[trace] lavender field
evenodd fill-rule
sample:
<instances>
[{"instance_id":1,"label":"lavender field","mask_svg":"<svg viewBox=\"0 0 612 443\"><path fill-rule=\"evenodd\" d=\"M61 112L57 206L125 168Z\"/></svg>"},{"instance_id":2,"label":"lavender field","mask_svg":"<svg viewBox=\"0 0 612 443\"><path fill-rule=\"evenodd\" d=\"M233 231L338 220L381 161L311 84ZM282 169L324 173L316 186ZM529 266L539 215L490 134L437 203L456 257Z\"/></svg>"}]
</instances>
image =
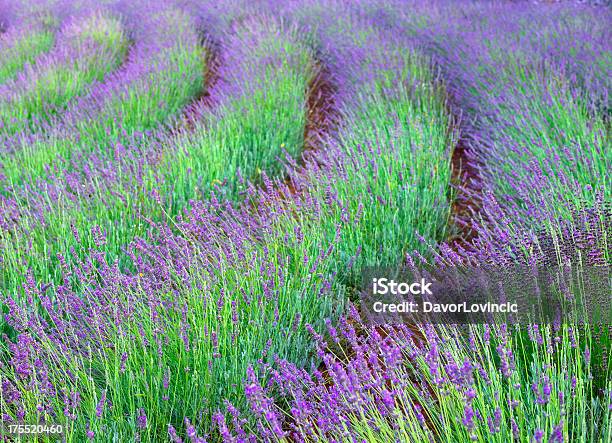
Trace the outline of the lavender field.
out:
<instances>
[{"instance_id":1,"label":"lavender field","mask_svg":"<svg viewBox=\"0 0 612 443\"><path fill-rule=\"evenodd\" d=\"M611 252L607 237L612 233L611 143L612 9L603 3L470 0L0 0L0 436L3 441L129 442L325 442L336 443L439 442L612 442L612 333L609 304L592 302L604 311L603 320L564 314L549 322L498 322L367 321L361 299L366 269L496 269L570 269L583 279L594 270L607 276L598 285L612 303ZM584 285L557 282L559 306L576 306L591 295ZM39 425L33 432L17 425Z\"/></svg>"}]
</instances>

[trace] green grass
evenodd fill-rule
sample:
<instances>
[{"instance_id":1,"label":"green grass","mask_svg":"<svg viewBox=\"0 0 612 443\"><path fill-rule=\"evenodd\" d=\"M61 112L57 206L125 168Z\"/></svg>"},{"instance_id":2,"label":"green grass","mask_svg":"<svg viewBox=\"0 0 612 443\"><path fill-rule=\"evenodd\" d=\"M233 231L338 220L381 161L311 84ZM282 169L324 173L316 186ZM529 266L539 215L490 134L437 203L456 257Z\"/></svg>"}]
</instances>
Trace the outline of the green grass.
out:
<instances>
[{"instance_id":1,"label":"green grass","mask_svg":"<svg viewBox=\"0 0 612 443\"><path fill-rule=\"evenodd\" d=\"M119 20L102 14L94 14L80 23L72 23L64 29L61 44L67 47L60 48L69 55L39 66L35 66L28 74L29 82L15 90L9 99L0 102L0 119L4 123L2 131L9 134L13 134L27 128L34 129L41 122L49 121L56 114L64 110L70 101L84 92L90 83L103 80L106 75L121 64L128 48L128 41Z\"/></svg>"},{"instance_id":2,"label":"green grass","mask_svg":"<svg viewBox=\"0 0 612 443\"><path fill-rule=\"evenodd\" d=\"M47 52L52 48L55 40L55 32L47 26L34 27L27 32L17 38L13 34L9 35L12 41L7 41L8 37L7 35L0 36L0 60L2 60L0 67L0 84L12 78L28 64L32 64L38 56Z\"/></svg>"}]
</instances>

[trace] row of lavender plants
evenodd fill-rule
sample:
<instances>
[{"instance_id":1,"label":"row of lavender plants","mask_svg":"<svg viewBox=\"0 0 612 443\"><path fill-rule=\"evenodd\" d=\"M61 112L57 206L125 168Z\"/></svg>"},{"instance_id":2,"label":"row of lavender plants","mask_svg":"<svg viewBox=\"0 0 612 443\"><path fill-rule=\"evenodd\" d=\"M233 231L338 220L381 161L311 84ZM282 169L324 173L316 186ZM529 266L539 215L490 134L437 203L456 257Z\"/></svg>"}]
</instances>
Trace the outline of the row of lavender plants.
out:
<instances>
[{"instance_id":1,"label":"row of lavender plants","mask_svg":"<svg viewBox=\"0 0 612 443\"><path fill-rule=\"evenodd\" d=\"M53 48L58 49L62 47L61 43L56 47L57 33L63 34L60 29L63 22L70 16L81 14L85 11L94 9L91 3L83 2L76 4L64 1L50 0L42 0L33 4L26 1L11 1L9 6L5 1L0 7L0 57L3 62L0 68L0 85L15 78L18 74L23 76L25 70L30 75L36 75L28 67L34 65L34 71L41 69L49 70L49 64L63 62L57 58L43 59ZM73 46L71 55L73 62L77 62L77 52L83 50L87 39L93 38L95 29L91 29L78 40L73 39L76 44L77 48ZM98 9L105 9L104 5L111 6L113 2L101 2L97 4ZM119 52L125 48L118 47ZM99 23L95 26L100 30ZM112 23L115 28L118 24ZM69 61L65 57L64 62ZM47 72L50 76L55 75Z\"/></svg>"},{"instance_id":2,"label":"row of lavender plants","mask_svg":"<svg viewBox=\"0 0 612 443\"><path fill-rule=\"evenodd\" d=\"M446 9L457 19L440 23L440 17L430 17L430 24L437 32L423 35L427 47L435 53L452 86L454 99L465 112L463 116L471 139L473 161L477 163L483 180L517 221L528 227L535 218L568 218L571 207L588 207L594 205L598 191L604 192L604 198L610 200L608 168L612 160L609 148L609 67L611 59L610 32L605 23L611 21L610 10L604 9L531 6L524 8L514 8L510 5L491 4L477 8L463 4L463 10Z\"/></svg>"},{"instance_id":3,"label":"row of lavender plants","mask_svg":"<svg viewBox=\"0 0 612 443\"><path fill-rule=\"evenodd\" d=\"M2 67L0 71L0 83L3 83L10 79L14 76L28 64L33 63L39 55L45 53L53 46L54 40L53 24L52 18L43 16L34 18L27 20L25 24L12 28L0 36L0 56L3 61Z\"/></svg>"},{"instance_id":4,"label":"row of lavender plants","mask_svg":"<svg viewBox=\"0 0 612 443\"><path fill-rule=\"evenodd\" d=\"M127 47L127 39L118 20L101 11L91 13L86 17L75 17L63 25L57 38L56 50L37 60L35 64L29 65L12 80L8 81L0 87L0 116L2 123L2 132L11 135L25 127L39 126L39 122L47 121L50 115L62 111L71 100L84 92L89 84L96 80L102 80L107 73L114 69L121 63Z\"/></svg>"},{"instance_id":5,"label":"row of lavender plants","mask_svg":"<svg viewBox=\"0 0 612 443\"><path fill-rule=\"evenodd\" d=\"M590 221L591 239L609 228L609 170L611 165L609 130L609 96L610 80L605 67L611 58L610 32L604 23L610 19L610 10L602 8L533 5L520 9L504 4L484 5L479 11L467 3L462 10L455 10L456 19L452 21L433 15L430 19L437 27L439 36L425 35L423 46L433 51L446 74L455 102L465 110L464 119L470 147L469 158L477 167L483 183L481 193L485 199L486 219L465 220L475 225L487 225L488 232L481 234L483 243L511 251L517 259L535 253L530 237L546 232L555 238L554 227L563 222L583 224L575 215L594 212L600 215ZM601 347L595 346L598 363L608 360L607 348L610 338L606 337ZM606 267L610 262L602 256L594 261ZM456 45L457 40L468 42L462 46ZM513 17L510 21L500 17ZM554 253L549 259L554 262Z\"/></svg>"},{"instance_id":6,"label":"row of lavender plants","mask_svg":"<svg viewBox=\"0 0 612 443\"><path fill-rule=\"evenodd\" d=\"M207 112L207 108L195 110L197 116L192 127L175 135L173 139L162 141L166 145L175 146L174 152L163 159L163 186L160 192L165 198L172 214L177 214L188 205L190 200L206 198L214 188L221 198L236 200L245 189L244 180L259 182L263 171L276 176L283 170L278 158L284 155L298 157L304 146L304 135L308 114L307 103L307 90L317 73L316 62L308 32L274 18L263 16L257 10L245 17L230 13L227 19L229 29L222 36L222 59L217 73L220 84L210 92L209 102L214 103L214 112ZM150 181L149 190L158 187L157 183Z\"/></svg>"},{"instance_id":7,"label":"row of lavender plants","mask_svg":"<svg viewBox=\"0 0 612 443\"><path fill-rule=\"evenodd\" d=\"M59 3L54 0L42 0L33 5L28 2L4 0L0 5L0 37L2 53L8 57L4 60L6 64L2 69L2 81L17 73L22 66L35 59L37 55L46 52L53 44L53 32L63 10ZM30 33L25 32L28 28ZM27 47L31 51L26 51ZM43 31L51 31L50 33Z\"/></svg>"}]
</instances>

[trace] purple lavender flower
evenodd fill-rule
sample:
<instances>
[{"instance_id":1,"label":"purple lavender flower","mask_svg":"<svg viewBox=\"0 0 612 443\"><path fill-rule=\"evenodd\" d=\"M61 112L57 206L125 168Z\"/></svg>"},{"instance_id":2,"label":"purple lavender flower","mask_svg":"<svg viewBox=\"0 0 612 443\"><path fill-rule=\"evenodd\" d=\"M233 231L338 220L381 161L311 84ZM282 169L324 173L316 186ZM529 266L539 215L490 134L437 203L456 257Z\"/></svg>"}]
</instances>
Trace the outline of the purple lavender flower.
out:
<instances>
[{"instance_id":1,"label":"purple lavender flower","mask_svg":"<svg viewBox=\"0 0 612 443\"><path fill-rule=\"evenodd\" d=\"M545 432L539 429L536 429L533 436L533 441L537 443L541 443L543 439L544 433Z\"/></svg>"},{"instance_id":2,"label":"purple lavender flower","mask_svg":"<svg viewBox=\"0 0 612 443\"><path fill-rule=\"evenodd\" d=\"M143 408L140 408L138 414L136 422L137 426L141 429L145 429L147 426L147 417Z\"/></svg>"}]
</instances>

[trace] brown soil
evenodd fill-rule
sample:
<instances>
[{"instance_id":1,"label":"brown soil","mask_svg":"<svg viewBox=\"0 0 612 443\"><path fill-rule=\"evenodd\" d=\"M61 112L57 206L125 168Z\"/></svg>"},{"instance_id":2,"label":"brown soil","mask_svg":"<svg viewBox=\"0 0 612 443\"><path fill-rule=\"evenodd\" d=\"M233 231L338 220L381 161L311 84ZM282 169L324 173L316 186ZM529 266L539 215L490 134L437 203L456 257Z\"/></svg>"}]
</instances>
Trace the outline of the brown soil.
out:
<instances>
[{"instance_id":1,"label":"brown soil","mask_svg":"<svg viewBox=\"0 0 612 443\"><path fill-rule=\"evenodd\" d=\"M451 160L451 184L455 191L455 198L451 205L450 234L446 240L447 244L454 250L461 248L468 250L472 248L473 241L477 237L477 233L472 227L472 221L478 214L482 205L481 197L482 193L482 182L477 162L470 154L471 149L469 143L462 130L459 118L455 110L461 107L453 105L457 102L452 92L448 91L448 98L447 111L453 118L454 132L460 135L453 149Z\"/></svg>"},{"instance_id":2,"label":"brown soil","mask_svg":"<svg viewBox=\"0 0 612 443\"><path fill-rule=\"evenodd\" d=\"M219 42L210 41L207 46L207 54L205 60L204 87L202 92L196 101L199 102L208 107L212 106L211 94L210 92L216 85L220 79L219 70L221 63L221 51Z\"/></svg>"},{"instance_id":3,"label":"brown soil","mask_svg":"<svg viewBox=\"0 0 612 443\"><path fill-rule=\"evenodd\" d=\"M452 183L456 190L456 195L451 207L451 222L455 228L453 235L447 239L448 243L453 247L461 246L465 248L475 239L476 233L471 226L471 220L475 214L477 214L481 204L480 198L481 182L478 169L473 160L469 158L469 148L465 139L460 137L455 146L453 152L451 159L452 173Z\"/></svg>"},{"instance_id":4,"label":"brown soil","mask_svg":"<svg viewBox=\"0 0 612 443\"><path fill-rule=\"evenodd\" d=\"M314 151L321 148L321 140L324 135L331 133L337 122L338 116L337 109L335 108L334 97L336 89L331 79L331 75L328 69L320 62L316 60L315 65L316 74L310 82L308 87L306 104L307 108L307 119L304 131L304 151Z\"/></svg>"}]
</instances>

